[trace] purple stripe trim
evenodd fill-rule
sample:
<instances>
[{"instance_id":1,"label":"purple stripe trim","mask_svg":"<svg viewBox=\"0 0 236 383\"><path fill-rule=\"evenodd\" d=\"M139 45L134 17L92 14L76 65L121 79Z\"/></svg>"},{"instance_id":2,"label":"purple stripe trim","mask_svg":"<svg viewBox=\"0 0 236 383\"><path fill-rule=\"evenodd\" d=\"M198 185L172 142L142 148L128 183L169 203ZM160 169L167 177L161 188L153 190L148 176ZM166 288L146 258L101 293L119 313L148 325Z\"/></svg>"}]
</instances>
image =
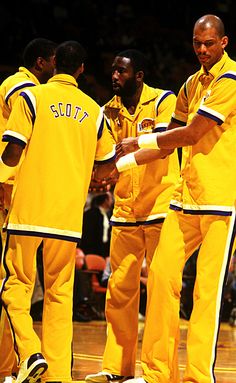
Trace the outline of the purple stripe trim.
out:
<instances>
[{"instance_id":1,"label":"purple stripe trim","mask_svg":"<svg viewBox=\"0 0 236 383\"><path fill-rule=\"evenodd\" d=\"M97 136L97 140L99 140L101 138L103 130L104 124L104 117L103 117L99 128L98 131Z\"/></svg>"},{"instance_id":2,"label":"purple stripe trim","mask_svg":"<svg viewBox=\"0 0 236 383\"><path fill-rule=\"evenodd\" d=\"M231 258L232 254L235 237L236 231L236 220L235 218L234 223L232 237L231 237L228 255L227 264L225 270L224 279L221 294L221 306L219 316L217 334L215 346L215 356L214 361L212 367L212 372L214 379L215 383L216 381L216 379L214 374L214 370L216 361L217 353L217 343L219 335L220 327L220 323L221 323L220 319L222 314L224 298L224 289L226 285L228 277L228 272Z\"/></svg>"},{"instance_id":3,"label":"purple stripe trim","mask_svg":"<svg viewBox=\"0 0 236 383\"><path fill-rule=\"evenodd\" d=\"M6 255L9 245L9 234L7 234L5 247L2 261L6 275L5 280L3 283L2 289L0 292L0 297L4 287L4 286L10 275L9 269L7 266L6 259ZM7 314L12 332L14 346L14 350L17 356L18 362L19 364L20 362L20 358L19 351L17 345L16 338L13 325L12 324L11 319L8 312L7 307L7 306L2 299L2 303L4 307Z\"/></svg>"},{"instance_id":4,"label":"purple stripe trim","mask_svg":"<svg viewBox=\"0 0 236 383\"><path fill-rule=\"evenodd\" d=\"M155 133L158 132L162 132L166 131L167 128L165 127L157 127L153 129L154 134Z\"/></svg>"},{"instance_id":5,"label":"purple stripe trim","mask_svg":"<svg viewBox=\"0 0 236 383\"><path fill-rule=\"evenodd\" d=\"M217 79L216 81L218 81L223 78L229 78L235 80L236 80L236 75L235 75L231 73L226 73L224 74Z\"/></svg>"},{"instance_id":6,"label":"purple stripe trim","mask_svg":"<svg viewBox=\"0 0 236 383\"><path fill-rule=\"evenodd\" d=\"M198 210L184 209L175 205L171 204L170 205L170 209L178 211L183 211L184 214L197 215L213 215L228 216L232 216L232 212L228 211L214 210Z\"/></svg>"},{"instance_id":7,"label":"purple stripe trim","mask_svg":"<svg viewBox=\"0 0 236 383\"><path fill-rule=\"evenodd\" d=\"M220 125L224 122L222 120L211 114L207 112L200 109L197 112L197 114L202 115L213 120L217 122L218 125Z\"/></svg>"},{"instance_id":8,"label":"purple stripe trim","mask_svg":"<svg viewBox=\"0 0 236 383\"><path fill-rule=\"evenodd\" d=\"M5 100L6 104L8 104L9 99L13 94L21 89L23 89L27 87L27 88L30 87L35 86L35 84L27 82L25 83L15 87L8 95Z\"/></svg>"},{"instance_id":9,"label":"purple stripe trim","mask_svg":"<svg viewBox=\"0 0 236 383\"><path fill-rule=\"evenodd\" d=\"M181 207L171 204L170 203L170 207L169 205L170 209L178 211L182 211L183 209Z\"/></svg>"},{"instance_id":10,"label":"purple stripe trim","mask_svg":"<svg viewBox=\"0 0 236 383\"><path fill-rule=\"evenodd\" d=\"M173 117L171 118L171 122L173 122L179 124L181 126L185 126L186 124L186 122L181 121Z\"/></svg>"},{"instance_id":11,"label":"purple stripe trim","mask_svg":"<svg viewBox=\"0 0 236 383\"><path fill-rule=\"evenodd\" d=\"M157 223L163 223L165 218L158 218L156 219L147 221L143 221L129 222L120 222L110 221L110 225L113 226L136 226L145 225L149 225Z\"/></svg>"},{"instance_id":12,"label":"purple stripe trim","mask_svg":"<svg viewBox=\"0 0 236 383\"><path fill-rule=\"evenodd\" d=\"M159 105L170 95L175 93L172 91L167 91L161 98L158 103L156 107L156 114L158 115L157 111L159 107Z\"/></svg>"},{"instance_id":13,"label":"purple stripe trim","mask_svg":"<svg viewBox=\"0 0 236 383\"><path fill-rule=\"evenodd\" d=\"M25 100L32 114L32 123L34 124L35 119L36 117L34 108L32 103L28 95L23 91L20 93L20 97L21 95Z\"/></svg>"},{"instance_id":14,"label":"purple stripe trim","mask_svg":"<svg viewBox=\"0 0 236 383\"><path fill-rule=\"evenodd\" d=\"M232 212L216 210L195 210L183 209L184 214L199 215L214 215L227 216L231 216L232 214Z\"/></svg>"},{"instance_id":15,"label":"purple stripe trim","mask_svg":"<svg viewBox=\"0 0 236 383\"><path fill-rule=\"evenodd\" d=\"M47 233L43 233L34 231L20 230L7 229L7 232L11 235L15 235L28 236L32 237L32 236L36 237L47 238L51 238L64 240L72 242L78 242L80 238L71 236L55 234Z\"/></svg>"},{"instance_id":16,"label":"purple stripe trim","mask_svg":"<svg viewBox=\"0 0 236 383\"><path fill-rule=\"evenodd\" d=\"M9 142L18 144L24 148L25 148L26 144L25 142L17 138L10 135L6 135L8 134L4 135L3 134L2 141L5 142Z\"/></svg>"},{"instance_id":17,"label":"purple stripe trim","mask_svg":"<svg viewBox=\"0 0 236 383\"><path fill-rule=\"evenodd\" d=\"M184 92L186 99L187 97L187 82L185 82L184 85Z\"/></svg>"}]
</instances>

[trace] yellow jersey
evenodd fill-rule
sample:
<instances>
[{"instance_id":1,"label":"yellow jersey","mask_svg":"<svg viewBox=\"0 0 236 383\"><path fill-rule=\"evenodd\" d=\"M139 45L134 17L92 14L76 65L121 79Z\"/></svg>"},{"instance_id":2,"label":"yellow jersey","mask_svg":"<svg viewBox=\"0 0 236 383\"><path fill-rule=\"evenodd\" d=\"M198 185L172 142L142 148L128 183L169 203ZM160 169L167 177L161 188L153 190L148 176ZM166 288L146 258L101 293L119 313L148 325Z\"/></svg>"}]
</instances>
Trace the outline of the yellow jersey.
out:
<instances>
[{"instance_id":1,"label":"yellow jersey","mask_svg":"<svg viewBox=\"0 0 236 383\"><path fill-rule=\"evenodd\" d=\"M115 152L112 138L108 130L102 110L95 101L78 89L76 80L71 75L59 74L51 78L48 83L24 90L17 99L8 121L3 137L4 142L17 142L25 147L25 157L20 167L15 180L16 186L8 218L7 229L9 233L23 235L30 235L57 238L76 242L81 237L83 210L86 199L92 171L94 160L101 162L115 159Z\"/></svg>"},{"instance_id":2,"label":"yellow jersey","mask_svg":"<svg viewBox=\"0 0 236 383\"><path fill-rule=\"evenodd\" d=\"M188 78L185 84L181 88L177 98L176 108L173 117L173 121L178 121L181 126L190 123L196 113L207 117L214 120L217 124L209 132L202 137L198 143L192 146L183 148L183 158L182 179L175 191L171 205L172 209L184 209L185 212L202 214L207 213L227 215L232 211L236 198L236 158L235 154L236 132L236 62L229 58L225 51L221 60L212 67L208 76L206 78L203 68Z\"/></svg>"},{"instance_id":3,"label":"yellow jersey","mask_svg":"<svg viewBox=\"0 0 236 383\"><path fill-rule=\"evenodd\" d=\"M0 87L0 131L1 137L5 129L6 125L11 112L13 106L17 98L21 91L25 88L31 87L39 84L38 78L25 67L20 67L18 71L14 74L6 78L2 83ZM0 155L5 148L6 144L0 140ZM13 176L10 180L6 181L6 183L13 184Z\"/></svg>"},{"instance_id":4,"label":"yellow jersey","mask_svg":"<svg viewBox=\"0 0 236 383\"><path fill-rule=\"evenodd\" d=\"M174 188L180 173L177 151L164 159L156 160L148 164L139 166L121 173L114 190L115 203L111 220L111 225L129 225L150 224L155 223L165 218ZM108 119L111 131L115 141L118 142L124 138L131 136L134 137L152 132L159 132L166 129L170 120L175 107L176 97L172 91L153 88L144 83L140 100L136 108L134 115L130 114L123 104L120 97L114 96L104 107L104 113Z\"/></svg>"},{"instance_id":5,"label":"yellow jersey","mask_svg":"<svg viewBox=\"0 0 236 383\"><path fill-rule=\"evenodd\" d=\"M13 106L15 101L22 90L22 89L37 85L39 85L39 81L29 70L24 67L20 67L18 71L14 74L6 78L2 83L0 87L0 123L1 135L5 128L6 124Z\"/></svg>"}]
</instances>

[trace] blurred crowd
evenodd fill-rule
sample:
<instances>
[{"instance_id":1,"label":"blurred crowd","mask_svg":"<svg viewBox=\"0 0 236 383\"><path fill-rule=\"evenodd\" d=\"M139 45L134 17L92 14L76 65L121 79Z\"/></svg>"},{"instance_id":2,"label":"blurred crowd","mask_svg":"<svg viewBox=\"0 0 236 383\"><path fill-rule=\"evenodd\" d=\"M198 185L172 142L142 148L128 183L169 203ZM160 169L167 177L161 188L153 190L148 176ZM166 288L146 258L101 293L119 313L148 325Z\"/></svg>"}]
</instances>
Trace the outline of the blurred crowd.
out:
<instances>
[{"instance_id":1,"label":"blurred crowd","mask_svg":"<svg viewBox=\"0 0 236 383\"><path fill-rule=\"evenodd\" d=\"M69 2L64 0L24 0L24 8L19 2L13 5L2 1L0 5L1 23L0 27L2 37L0 67L0 81L13 72L20 64L21 51L28 41L35 37L45 37L60 42L66 40L78 40L87 48L88 56L85 73L80 80L80 87L102 105L111 97L111 88L110 73L111 63L116 53L127 48L137 48L144 52L149 59L150 66L146 82L153 86L178 91L186 76L194 73L198 65L191 46L193 20L205 13L214 13L221 17L229 29L226 33L230 36L230 42L228 50L232 58L236 58L236 49L234 36L236 27L234 20L236 4L231 0L218 0L205 2L201 1L192 3L187 1L167 0L160 7L159 3L153 0L148 0L140 4L127 0L73 0Z\"/></svg>"}]
</instances>

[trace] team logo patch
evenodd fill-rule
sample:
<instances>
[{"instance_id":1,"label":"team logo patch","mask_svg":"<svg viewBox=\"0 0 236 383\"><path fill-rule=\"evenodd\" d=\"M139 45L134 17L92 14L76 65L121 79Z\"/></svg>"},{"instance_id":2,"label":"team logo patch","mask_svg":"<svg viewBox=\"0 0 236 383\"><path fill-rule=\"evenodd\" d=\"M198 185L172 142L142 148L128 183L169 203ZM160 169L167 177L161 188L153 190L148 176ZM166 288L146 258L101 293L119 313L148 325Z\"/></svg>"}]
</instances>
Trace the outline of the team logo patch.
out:
<instances>
[{"instance_id":1,"label":"team logo patch","mask_svg":"<svg viewBox=\"0 0 236 383\"><path fill-rule=\"evenodd\" d=\"M201 105L207 100L211 93L211 89L210 91L209 89L203 97L201 103Z\"/></svg>"},{"instance_id":2,"label":"team logo patch","mask_svg":"<svg viewBox=\"0 0 236 383\"><path fill-rule=\"evenodd\" d=\"M137 128L138 132L152 132L154 128L155 124L154 126L154 119L148 118L143 119L141 122L138 123Z\"/></svg>"}]
</instances>

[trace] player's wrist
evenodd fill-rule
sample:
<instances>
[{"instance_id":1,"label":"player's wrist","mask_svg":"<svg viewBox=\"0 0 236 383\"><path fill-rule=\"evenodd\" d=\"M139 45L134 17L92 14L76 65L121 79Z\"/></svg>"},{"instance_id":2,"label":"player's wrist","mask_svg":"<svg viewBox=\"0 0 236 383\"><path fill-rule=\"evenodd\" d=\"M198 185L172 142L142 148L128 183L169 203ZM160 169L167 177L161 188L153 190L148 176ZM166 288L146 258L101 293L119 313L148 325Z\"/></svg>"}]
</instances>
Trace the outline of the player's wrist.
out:
<instances>
[{"instance_id":1,"label":"player's wrist","mask_svg":"<svg viewBox=\"0 0 236 383\"><path fill-rule=\"evenodd\" d=\"M120 157L116 163L116 165L118 172L122 172L126 170L129 170L133 168L138 166L138 165L135 158L135 154L134 153L130 153L124 156Z\"/></svg>"},{"instance_id":2,"label":"player's wrist","mask_svg":"<svg viewBox=\"0 0 236 383\"><path fill-rule=\"evenodd\" d=\"M160 147L158 146L157 139L157 134L155 133L152 133L148 134L143 134L138 137L138 145L140 149L159 149L160 151Z\"/></svg>"}]
</instances>

